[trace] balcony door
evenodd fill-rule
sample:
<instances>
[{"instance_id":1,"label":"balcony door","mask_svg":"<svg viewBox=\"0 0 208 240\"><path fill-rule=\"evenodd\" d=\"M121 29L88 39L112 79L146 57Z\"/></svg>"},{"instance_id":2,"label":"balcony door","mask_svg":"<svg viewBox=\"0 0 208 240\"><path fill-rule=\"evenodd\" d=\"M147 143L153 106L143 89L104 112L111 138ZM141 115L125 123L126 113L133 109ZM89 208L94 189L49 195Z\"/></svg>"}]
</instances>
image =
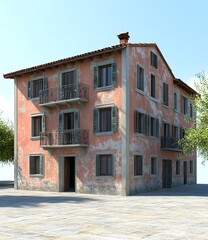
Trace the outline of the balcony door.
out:
<instances>
[{"instance_id":1,"label":"balcony door","mask_svg":"<svg viewBox=\"0 0 208 240\"><path fill-rule=\"evenodd\" d=\"M170 160L163 160L162 169L162 184L163 188L171 188L172 186L172 161Z\"/></svg>"},{"instance_id":2,"label":"balcony door","mask_svg":"<svg viewBox=\"0 0 208 240\"><path fill-rule=\"evenodd\" d=\"M76 71L75 70L71 71L63 72L61 78L61 85L60 98L63 100L76 98L77 96L77 89L76 82L77 84Z\"/></svg>"}]
</instances>

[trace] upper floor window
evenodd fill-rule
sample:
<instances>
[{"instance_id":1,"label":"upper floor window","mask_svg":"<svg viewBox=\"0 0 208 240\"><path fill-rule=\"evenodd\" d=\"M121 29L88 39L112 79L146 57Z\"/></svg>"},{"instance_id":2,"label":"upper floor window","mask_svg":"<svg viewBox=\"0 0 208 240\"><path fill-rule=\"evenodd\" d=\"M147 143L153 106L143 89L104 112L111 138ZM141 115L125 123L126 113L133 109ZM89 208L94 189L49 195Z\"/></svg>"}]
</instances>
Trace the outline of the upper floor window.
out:
<instances>
[{"instance_id":1,"label":"upper floor window","mask_svg":"<svg viewBox=\"0 0 208 240\"><path fill-rule=\"evenodd\" d=\"M151 59L151 65L156 68L158 68L158 58L156 54L151 51L151 57L150 55Z\"/></svg>"},{"instance_id":2,"label":"upper floor window","mask_svg":"<svg viewBox=\"0 0 208 240\"><path fill-rule=\"evenodd\" d=\"M151 97L156 98L156 82L155 77L152 73L151 75L151 84L150 88L151 86L150 93Z\"/></svg>"},{"instance_id":3,"label":"upper floor window","mask_svg":"<svg viewBox=\"0 0 208 240\"><path fill-rule=\"evenodd\" d=\"M111 154L99 154L101 155L96 155L96 176L113 176L113 155Z\"/></svg>"},{"instance_id":4,"label":"upper floor window","mask_svg":"<svg viewBox=\"0 0 208 240\"><path fill-rule=\"evenodd\" d=\"M166 122L163 122L163 137L170 137L170 124Z\"/></svg>"},{"instance_id":5,"label":"upper floor window","mask_svg":"<svg viewBox=\"0 0 208 240\"><path fill-rule=\"evenodd\" d=\"M31 116L31 137L39 137L41 132L44 132L45 130L45 115L43 114L36 114L38 115Z\"/></svg>"},{"instance_id":6,"label":"upper floor window","mask_svg":"<svg viewBox=\"0 0 208 240\"><path fill-rule=\"evenodd\" d=\"M76 78L76 70L71 70L73 71L62 72L61 77L61 85L64 86L69 85L73 85L75 84L77 79Z\"/></svg>"},{"instance_id":7,"label":"upper floor window","mask_svg":"<svg viewBox=\"0 0 208 240\"><path fill-rule=\"evenodd\" d=\"M174 139L178 139L179 138L178 135L179 135L178 132L178 126L173 125L172 128L172 136Z\"/></svg>"},{"instance_id":8,"label":"upper floor window","mask_svg":"<svg viewBox=\"0 0 208 240\"><path fill-rule=\"evenodd\" d=\"M182 110L182 114L186 115L188 112L188 99L186 97L182 96L182 104L181 108Z\"/></svg>"},{"instance_id":9,"label":"upper floor window","mask_svg":"<svg viewBox=\"0 0 208 240\"><path fill-rule=\"evenodd\" d=\"M40 94L40 91L47 88L47 78L41 77L33 80L28 81L28 98L38 98Z\"/></svg>"},{"instance_id":10,"label":"upper floor window","mask_svg":"<svg viewBox=\"0 0 208 240\"><path fill-rule=\"evenodd\" d=\"M139 65L137 65L137 89L142 90L140 91L144 91L144 68L143 68Z\"/></svg>"},{"instance_id":11,"label":"upper floor window","mask_svg":"<svg viewBox=\"0 0 208 240\"><path fill-rule=\"evenodd\" d=\"M29 174L33 176L43 176L43 171L44 159L43 155L30 155L29 158Z\"/></svg>"},{"instance_id":12,"label":"upper floor window","mask_svg":"<svg viewBox=\"0 0 208 240\"><path fill-rule=\"evenodd\" d=\"M67 130L78 129L79 127L79 111L75 110L67 112L62 111L64 112L59 112L59 131Z\"/></svg>"},{"instance_id":13,"label":"upper floor window","mask_svg":"<svg viewBox=\"0 0 208 240\"><path fill-rule=\"evenodd\" d=\"M159 136L159 119L152 117L150 117L150 136L157 137Z\"/></svg>"},{"instance_id":14,"label":"upper floor window","mask_svg":"<svg viewBox=\"0 0 208 240\"><path fill-rule=\"evenodd\" d=\"M116 65L115 63L110 63L112 64L108 64L97 66L94 67L94 88L104 88L109 87L116 86L117 82L116 84L117 77Z\"/></svg>"},{"instance_id":15,"label":"upper floor window","mask_svg":"<svg viewBox=\"0 0 208 240\"><path fill-rule=\"evenodd\" d=\"M134 158L134 176L139 176L143 175L143 156L141 155L135 155Z\"/></svg>"},{"instance_id":16,"label":"upper floor window","mask_svg":"<svg viewBox=\"0 0 208 240\"><path fill-rule=\"evenodd\" d=\"M115 132L117 131L118 123L118 112L117 107L113 106L106 107L102 106L104 107L98 107L94 109L93 116L93 129L95 133L102 133L111 132Z\"/></svg>"},{"instance_id":17,"label":"upper floor window","mask_svg":"<svg viewBox=\"0 0 208 240\"><path fill-rule=\"evenodd\" d=\"M170 105L169 104L169 100L168 102L169 98L169 93L168 84L164 83L163 84L163 104L166 106Z\"/></svg>"},{"instance_id":18,"label":"upper floor window","mask_svg":"<svg viewBox=\"0 0 208 240\"><path fill-rule=\"evenodd\" d=\"M193 105L194 104L190 103L190 109L189 114L190 112L190 117L193 118Z\"/></svg>"},{"instance_id":19,"label":"upper floor window","mask_svg":"<svg viewBox=\"0 0 208 240\"><path fill-rule=\"evenodd\" d=\"M178 97L176 92L174 92L174 106L173 106L175 111L178 111Z\"/></svg>"}]
</instances>

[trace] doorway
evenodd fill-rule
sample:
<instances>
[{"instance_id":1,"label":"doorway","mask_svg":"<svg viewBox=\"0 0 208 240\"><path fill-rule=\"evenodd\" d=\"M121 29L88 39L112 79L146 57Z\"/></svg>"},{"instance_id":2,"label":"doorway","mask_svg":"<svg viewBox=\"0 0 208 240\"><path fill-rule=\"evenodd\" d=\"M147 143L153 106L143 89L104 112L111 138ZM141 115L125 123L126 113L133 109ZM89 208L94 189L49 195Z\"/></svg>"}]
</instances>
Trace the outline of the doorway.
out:
<instances>
[{"instance_id":1,"label":"doorway","mask_svg":"<svg viewBox=\"0 0 208 240\"><path fill-rule=\"evenodd\" d=\"M75 192L75 175L76 177L75 170L75 157L71 157L72 156L68 157L64 157L64 191L66 192L70 191L68 192Z\"/></svg>"},{"instance_id":2,"label":"doorway","mask_svg":"<svg viewBox=\"0 0 208 240\"><path fill-rule=\"evenodd\" d=\"M183 168L184 180L184 184L187 184L187 163L188 162L184 161Z\"/></svg>"},{"instance_id":3,"label":"doorway","mask_svg":"<svg viewBox=\"0 0 208 240\"><path fill-rule=\"evenodd\" d=\"M170 160L163 160L162 169L162 187L165 188L171 188L172 186L172 161Z\"/></svg>"}]
</instances>

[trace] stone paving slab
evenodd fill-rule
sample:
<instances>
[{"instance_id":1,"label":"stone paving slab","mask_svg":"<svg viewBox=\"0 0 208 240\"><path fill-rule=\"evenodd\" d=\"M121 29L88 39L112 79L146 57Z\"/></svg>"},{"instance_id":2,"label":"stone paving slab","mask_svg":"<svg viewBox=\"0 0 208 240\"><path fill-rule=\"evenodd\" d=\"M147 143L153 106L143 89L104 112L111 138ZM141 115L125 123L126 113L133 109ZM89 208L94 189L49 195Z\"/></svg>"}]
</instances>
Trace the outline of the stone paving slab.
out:
<instances>
[{"instance_id":1,"label":"stone paving slab","mask_svg":"<svg viewBox=\"0 0 208 240\"><path fill-rule=\"evenodd\" d=\"M113 196L93 195L70 193L58 193L31 191L25 191L15 190L10 187L0 187L0 240L4 239L8 240L45 239L100 239L130 239L167 240L172 239L203 240L208 239L208 185L203 185L199 185L185 186L172 189L164 189L160 191L125 197L123 196Z\"/></svg>"}]
</instances>

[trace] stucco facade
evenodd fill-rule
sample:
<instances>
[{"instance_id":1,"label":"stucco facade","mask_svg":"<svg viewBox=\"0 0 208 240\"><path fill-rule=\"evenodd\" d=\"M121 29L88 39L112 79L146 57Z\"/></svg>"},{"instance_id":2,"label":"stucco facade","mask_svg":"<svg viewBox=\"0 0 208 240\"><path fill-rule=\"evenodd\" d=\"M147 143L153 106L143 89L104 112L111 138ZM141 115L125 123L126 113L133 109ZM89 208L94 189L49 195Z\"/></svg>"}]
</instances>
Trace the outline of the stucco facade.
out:
<instances>
[{"instance_id":1,"label":"stucco facade","mask_svg":"<svg viewBox=\"0 0 208 240\"><path fill-rule=\"evenodd\" d=\"M115 194L126 195L168 187L173 187L183 184L196 184L196 155L184 156L175 140L180 138L180 129L188 128L192 124L184 119L189 118L190 122L194 121L192 114L190 96L196 92L179 79L175 78L170 68L156 44L128 44L128 33L119 35L120 44L110 47L72 57L6 74L4 78L13 78L15 82L15 183L16 189L42 190L49 191L72 191L83 193Z\"/></svg>"}]
</instances>

